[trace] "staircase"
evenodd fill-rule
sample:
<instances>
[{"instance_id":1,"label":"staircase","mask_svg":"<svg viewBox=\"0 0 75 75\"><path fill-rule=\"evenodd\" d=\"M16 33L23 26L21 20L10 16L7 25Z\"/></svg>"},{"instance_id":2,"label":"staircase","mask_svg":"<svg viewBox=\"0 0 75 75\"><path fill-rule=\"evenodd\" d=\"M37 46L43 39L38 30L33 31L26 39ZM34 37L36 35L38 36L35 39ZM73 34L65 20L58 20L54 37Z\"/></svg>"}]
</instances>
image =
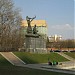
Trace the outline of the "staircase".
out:
<instances>
[{"instance_id":1,"label":"staircase","mask_svg":"<svg viewBox=\"0 0 75 75\"><path fill-rule=\"evenodd\" d=\"M0 52L0 54L12 64L18 66L25 65L27 63L24 62L19 58L11 52Z\"/></svg>"},{"instance_id":2,"label":"staircase","mask_svg":"<svg viewBox=\"0 0 75 75\"><path fill-rule=\"evenodd\" d=\"M57 52L58 54L62 56L71 61L75 60L75 59L67 55L62 52Z\"/></svg>"}]
</instances>

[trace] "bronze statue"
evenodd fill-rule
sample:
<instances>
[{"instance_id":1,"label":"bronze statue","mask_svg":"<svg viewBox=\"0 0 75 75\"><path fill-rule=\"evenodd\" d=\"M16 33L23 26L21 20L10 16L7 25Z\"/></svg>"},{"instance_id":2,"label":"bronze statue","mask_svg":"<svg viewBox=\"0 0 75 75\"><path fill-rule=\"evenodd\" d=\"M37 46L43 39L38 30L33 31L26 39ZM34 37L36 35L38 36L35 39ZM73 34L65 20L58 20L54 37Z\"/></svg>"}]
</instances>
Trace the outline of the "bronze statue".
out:
<instances>
[{"instance_id":1,"label":"bronze statue","mask_svg":"<svg viewBox=\"0 0 75 75\"><path fill-rule=\"evenodd\" d=\"M34 18L35 20L36 16L32 18L31 18L27 16L26 15L26 19L28 24L27 33L32 33L32 30L31 23L33 20Z\"/></svg>"},{"instance_id":2,"label":"bronze statue","mask_svg":"<svg viewBox=\"0 0 75 75\"><path fill-rule=\"evenodd\" d=\"M37 34L38 30L36 28L36 24L33 29L33 34Z\"/></svg>"}]
</instances>

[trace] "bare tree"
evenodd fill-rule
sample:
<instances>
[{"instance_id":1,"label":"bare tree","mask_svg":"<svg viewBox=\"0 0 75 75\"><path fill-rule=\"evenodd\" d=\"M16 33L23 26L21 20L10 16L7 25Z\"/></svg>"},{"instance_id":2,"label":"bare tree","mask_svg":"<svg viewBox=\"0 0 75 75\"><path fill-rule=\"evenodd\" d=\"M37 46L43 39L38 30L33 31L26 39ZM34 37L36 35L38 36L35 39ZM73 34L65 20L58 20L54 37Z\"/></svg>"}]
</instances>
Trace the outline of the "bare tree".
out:
<instances>
[{"instance_id":1,"label":"bare tree","mask_svg":"<svg viewBox=\"0 0 75 75\"><path fill-rule=\"evenodd\" d=\"M0 0L0 50L3 50L1 49L6 50L13 48L13 44L17 47L16 45L18 44L17 39L17 38L19 35L19 31L21 23L22 18L20 14L20 11L16 9L15 10L14 3L11 1L13 0ZM14 34L15 34L15 35L14 36ZM17 35L17 36L16 37L16 35Z\"/></svg>"}]
</instances>

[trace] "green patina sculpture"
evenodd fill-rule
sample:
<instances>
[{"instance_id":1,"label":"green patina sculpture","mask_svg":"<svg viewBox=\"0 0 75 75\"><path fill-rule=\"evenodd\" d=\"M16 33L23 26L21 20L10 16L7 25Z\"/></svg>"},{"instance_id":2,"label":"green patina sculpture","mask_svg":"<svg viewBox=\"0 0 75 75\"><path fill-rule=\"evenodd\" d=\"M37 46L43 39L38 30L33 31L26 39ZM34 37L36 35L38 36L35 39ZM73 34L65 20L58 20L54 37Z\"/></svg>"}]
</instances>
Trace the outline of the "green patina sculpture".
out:
<instances>
[{"instance_id":1,"label":"green patina sculpture","mask_svg":"<svg viewBox=\"0 0 75 75\"><path fill-rule=\"evenodd\" d=\"M27 25L28 23L27 33L32 33L32 30L31 23L33 20L34 18L35 20L36 16L32 18L31 18L27 16L26 15Z\"/></svg>"},{"instance_id":2,"label":"green patina sculpture","mask_svg":"<svg viewBox=\"0 0 75 75\"><path fill-rule=\"evenodd\" d=\"M36 24L33 29L33 34L37 34L38 30L37 32L36 26Z\"/></svg>"}]
</instances>

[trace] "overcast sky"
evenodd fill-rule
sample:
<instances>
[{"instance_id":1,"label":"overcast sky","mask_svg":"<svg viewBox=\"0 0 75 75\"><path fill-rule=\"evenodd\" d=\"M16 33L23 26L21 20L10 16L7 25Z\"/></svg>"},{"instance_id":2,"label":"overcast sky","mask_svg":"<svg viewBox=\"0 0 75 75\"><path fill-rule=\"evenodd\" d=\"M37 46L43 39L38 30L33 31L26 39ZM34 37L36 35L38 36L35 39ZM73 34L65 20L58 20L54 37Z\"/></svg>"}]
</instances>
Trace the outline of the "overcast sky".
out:
<instances>
[{"instance_id":1,"label":"overcast sky","mask_svg":"<svg viewBox=\"0 0 75 75\"><path fill-rule=\"evenodd\" d=\"M74 14L74 10L75 8L74 4L74 0L14 0L15 6L21 9L21 13L24 20L26 17L26 16L33 17L36 15L36 21L37 19L42 20L40 19L45 20L46 20L48 27L48 36L53 35L55 34L60 35L64 38L62 39L73 39L74 37L74 16L75 18Z\"/></svg>"}]
</instances>

